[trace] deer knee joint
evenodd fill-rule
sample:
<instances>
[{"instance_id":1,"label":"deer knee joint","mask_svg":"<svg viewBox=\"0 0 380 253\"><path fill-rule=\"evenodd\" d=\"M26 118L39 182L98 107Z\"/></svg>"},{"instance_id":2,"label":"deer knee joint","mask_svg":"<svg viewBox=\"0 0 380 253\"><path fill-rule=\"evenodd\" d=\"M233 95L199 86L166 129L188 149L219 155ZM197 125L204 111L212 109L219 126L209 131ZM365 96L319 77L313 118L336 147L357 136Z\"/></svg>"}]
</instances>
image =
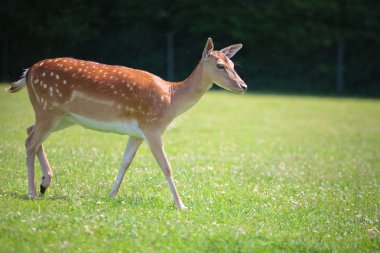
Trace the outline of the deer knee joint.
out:
<instances>
[{"instance_id":1,"label":"deer knee joint","mask_svg":"<svg viewBox=\"0 0 380 253\"><path fill-rule=\"evenodd\" d=\"M171 177L172 175L172 171L170 167L167 167L163 168L163 171L166 177Z\"/></svg>"},{"instance_id":2,"label":"deer knee joint","mask_svg":"<svg viewBox=\"0 0 380 253\"><path fill-rule=\"evenodd\" d=\"M26 129L26 131L28 135L33 131L34 127L34 125L30 126Z\"/></svg>"},{"instance_id":3,"label":"deer knee joint","mask_svg":"<svg viewBox=\"0 0 380 253\"><path fill-rule=\"evenodd\" d=\"M30 146L29 143L26 143L26 151L27 157L31 157L35 156L36 152L36 149Z\"/></svg>"}]
</instances>

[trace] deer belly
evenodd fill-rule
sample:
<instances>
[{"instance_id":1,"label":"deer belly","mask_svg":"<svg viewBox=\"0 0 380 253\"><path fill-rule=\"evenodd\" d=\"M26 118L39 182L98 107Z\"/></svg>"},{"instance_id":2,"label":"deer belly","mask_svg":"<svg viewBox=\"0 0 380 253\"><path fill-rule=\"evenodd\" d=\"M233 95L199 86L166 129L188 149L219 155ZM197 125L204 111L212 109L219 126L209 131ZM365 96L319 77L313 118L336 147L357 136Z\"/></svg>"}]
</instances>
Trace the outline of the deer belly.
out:
<instances>
[{"instance_id":1,"label":"deer belly","mask_svg":"<svg viewBox=\"0 0 380 253\"><path fill-rule=\"evenodd\" d=\"M71 113L71 114L66 115L66 119L75 124L78 124L86 128L92 129L104 132L109 132L128 135L138 137L143 137L143 133L139 127L137 121L133 119L121 121L100 121L85 117L81 115Z\"/></svg>"}]
</instances>

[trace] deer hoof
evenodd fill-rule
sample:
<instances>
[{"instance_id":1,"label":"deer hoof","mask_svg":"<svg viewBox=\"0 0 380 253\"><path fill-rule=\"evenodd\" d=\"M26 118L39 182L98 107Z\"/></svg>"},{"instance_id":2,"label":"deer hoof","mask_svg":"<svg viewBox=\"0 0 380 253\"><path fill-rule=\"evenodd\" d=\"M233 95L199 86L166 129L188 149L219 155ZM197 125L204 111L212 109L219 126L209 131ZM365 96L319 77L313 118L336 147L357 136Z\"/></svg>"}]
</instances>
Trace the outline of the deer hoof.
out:
<instances>
[{"instance_id":1,"label":"deer hoof","mask_svg":"<svg viewBox=\"0 0 380 253\"><path fill-rule=\"evenodd\" d=\"M45 188L41 183L40 187L40 191L41 195L45 195L44 194L47 188Z\"/></svg>"},{"instance_id":2,"label":"deer hoof","mask_svg":"<svg viewBox=\"0 0 380 253\"><path fill-rule=\"evenodd\" d=\"M42 182L40 186L40 191L41 195L45 195L44 194L47 189L47 187L44 187L42 184ZM44 180L44 177L42 177L42 180Z\"/></svg>"}]
</instances>

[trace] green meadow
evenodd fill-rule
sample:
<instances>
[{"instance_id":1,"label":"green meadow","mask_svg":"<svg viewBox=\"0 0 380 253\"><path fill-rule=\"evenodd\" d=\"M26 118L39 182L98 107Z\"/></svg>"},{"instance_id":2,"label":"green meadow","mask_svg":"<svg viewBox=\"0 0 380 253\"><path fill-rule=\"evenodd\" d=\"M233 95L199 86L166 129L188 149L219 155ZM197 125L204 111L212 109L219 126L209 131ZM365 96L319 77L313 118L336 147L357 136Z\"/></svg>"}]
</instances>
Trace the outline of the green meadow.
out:
<instances>
[{"instance_id":1,"label":"green meadow","mask_svg":"<svg viewBox=\"0 0 380 253\"><path fill-rule=\"evenodd\" d=\"M44 142L45 150L54 171L53 183L44 196L31 201L27 196L27 171L25 165L25 129L34 122L33 111L27 97L28 93L24 90L16 94L0 93L0 252L380 252L380 100L299 96L239 95L223 92L208 92L195 107L174 121L164 136L165 149L172 166L178 190L188 210L178 211L174 206L170 190L165 178L146 145L142 145L125 177L117 197L113 198L108 196L118 172L127 136L96 132L75 126L53 134ZM36 163L37 186L42 176L40 166Z\"/></svg>"}]
</instances>

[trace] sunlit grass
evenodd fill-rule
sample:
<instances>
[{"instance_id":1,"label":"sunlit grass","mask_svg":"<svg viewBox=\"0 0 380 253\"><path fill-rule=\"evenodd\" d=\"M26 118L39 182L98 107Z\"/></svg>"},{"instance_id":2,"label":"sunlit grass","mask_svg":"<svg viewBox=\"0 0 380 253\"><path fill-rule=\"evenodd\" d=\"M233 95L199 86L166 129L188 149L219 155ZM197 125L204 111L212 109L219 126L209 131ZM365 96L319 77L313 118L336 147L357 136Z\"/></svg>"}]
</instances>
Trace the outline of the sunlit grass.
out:
<instances>
[{"instance_id":1,"label":"sunlit grass","mask_svg":"<svg viewBox=\"0 0 380 253\"><path fill-rule=\"evenodd\" d=\"M380 100L322 98L287 96L236 95L225 92L209 92L195 108L176 120L164 137L167 153L172 165L179 192L188 208L186 212L175 210L167 182L145 144L140 148L116 198L109 198L108 194L116 177L127 136L100 133L75 127L54 134L45 142L46 152L55 171L54 179L44 198L33 200L27 199L27 176L24 145L26 127L35 119L25 91L15 94L0 93L0 252L7 252L119 252L225 252L298 251L339 252L380 251L379 215L380 195ZM37 165L37 179L42 177Z\"/></svg>"}]
</instances>

